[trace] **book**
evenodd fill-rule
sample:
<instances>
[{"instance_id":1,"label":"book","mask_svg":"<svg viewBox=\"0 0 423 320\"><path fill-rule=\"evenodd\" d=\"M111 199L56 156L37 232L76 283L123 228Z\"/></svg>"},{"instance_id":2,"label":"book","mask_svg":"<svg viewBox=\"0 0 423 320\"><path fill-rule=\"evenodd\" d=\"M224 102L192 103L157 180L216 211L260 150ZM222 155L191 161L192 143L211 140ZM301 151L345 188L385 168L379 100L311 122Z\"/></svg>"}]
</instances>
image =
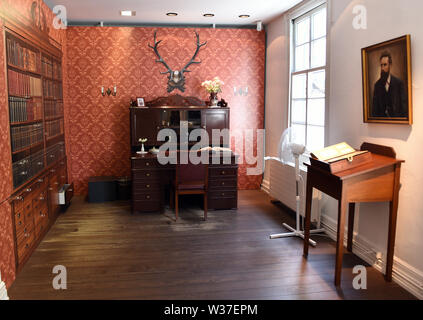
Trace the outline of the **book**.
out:
<instances>
[{"instance_id":1,"label":"book","mask_svg":"<svg viewBox=\"0 0 423 320\"><path fill-rule=\"evenodd\" d=\"M363 154L369 151L358 151L353 148L345 142L343 142L338 144L327 147L323 149L318 150L311 153L311 156L315 159L326 162L331 163L341 160L346 159L350 159L358 155Z\"/></svg>"}]
</instances>

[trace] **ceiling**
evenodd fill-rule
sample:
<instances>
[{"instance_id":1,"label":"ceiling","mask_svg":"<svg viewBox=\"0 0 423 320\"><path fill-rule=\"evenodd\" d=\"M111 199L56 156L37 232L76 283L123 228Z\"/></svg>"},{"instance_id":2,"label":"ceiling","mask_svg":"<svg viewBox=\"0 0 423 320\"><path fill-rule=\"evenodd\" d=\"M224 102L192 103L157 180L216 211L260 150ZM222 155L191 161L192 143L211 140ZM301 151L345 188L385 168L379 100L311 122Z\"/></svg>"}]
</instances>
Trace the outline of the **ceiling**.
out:
<instances>
[{"instance_id":1,"label":"ceiling","mask_svg":"<svg viewBox=\"0 0 423 320\"><path fill-rule=\"evenodd\" d=\"M134 24L147 25L151 24L178 25L249 25L254 26L259 20L265 24L274 18L301 2L301 0L214 0L212 1L196 0L86 0L43 0L51 9L56 5L64 5L66 8L69 25L82 24L98 24L102 21L106 24ZM120 10L127 10L136 11L136 16L130 17L124 17L120 16ZM175 17L166 16L166 12L175 12L179 15ZM212 13L216 15L210 18L202 17L206 13ZM251 17L242 19L237 16L247 13Z\"/></svg>"}]
</instances>

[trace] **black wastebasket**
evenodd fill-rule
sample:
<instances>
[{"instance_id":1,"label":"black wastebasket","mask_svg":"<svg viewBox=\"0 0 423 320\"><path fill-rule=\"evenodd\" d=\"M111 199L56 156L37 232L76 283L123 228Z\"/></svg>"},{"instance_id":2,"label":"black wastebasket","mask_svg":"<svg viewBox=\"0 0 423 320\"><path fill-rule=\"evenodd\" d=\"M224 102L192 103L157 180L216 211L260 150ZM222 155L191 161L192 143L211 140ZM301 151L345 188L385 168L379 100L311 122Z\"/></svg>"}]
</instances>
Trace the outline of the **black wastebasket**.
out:
<instances>
[{"instance_id":1,"label":"black wastebasket","mask_svg":"<svg viewBox=\"0 0 423 320\"><path fill-rule=\"evenodd\" d=\"M128 177L120 177L116 180L117 182L117 188L118 200L129 200L131 197L131 185L132 187L131 179Z\"/></svg>"}]
</instances>

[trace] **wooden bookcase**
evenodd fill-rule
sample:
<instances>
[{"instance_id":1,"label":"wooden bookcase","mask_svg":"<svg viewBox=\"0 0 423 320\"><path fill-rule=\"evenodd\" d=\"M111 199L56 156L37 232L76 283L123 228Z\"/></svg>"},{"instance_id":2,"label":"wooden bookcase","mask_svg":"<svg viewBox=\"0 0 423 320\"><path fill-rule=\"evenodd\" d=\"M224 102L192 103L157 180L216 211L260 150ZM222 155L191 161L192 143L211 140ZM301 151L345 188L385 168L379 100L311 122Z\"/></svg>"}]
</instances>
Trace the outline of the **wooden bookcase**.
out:
<instances>
[{"instance_id":1,"label":"wooden bookcase","mask_svg":"<svg viewBox=\"0 0 423 320\"><path fill-rule=\"evenodd\" d=\"M65 149L62 76L61 57L54 54L11 31L6 30L5 34L6 42L6 53L8 88L8 93L13 181L13 188L16 190L41 174L46 169L65 157Z\"/></svg>"}]
</instances>

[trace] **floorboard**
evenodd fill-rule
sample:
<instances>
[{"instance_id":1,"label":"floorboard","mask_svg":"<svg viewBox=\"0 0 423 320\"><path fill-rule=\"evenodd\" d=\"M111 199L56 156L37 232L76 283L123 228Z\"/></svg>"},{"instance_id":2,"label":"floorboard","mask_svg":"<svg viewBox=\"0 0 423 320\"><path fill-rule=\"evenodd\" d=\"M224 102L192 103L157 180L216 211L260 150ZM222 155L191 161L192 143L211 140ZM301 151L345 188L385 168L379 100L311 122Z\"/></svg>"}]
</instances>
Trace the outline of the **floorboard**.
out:
<instances>
[{"instance_id":1,"label":"floorboard","mask_svg":"<svg viewBox=\"0 0 423 320\"><path fill-rule=\"evenodd\" d=\"M282 223L294 224L293 217L276 204L271 203L266 195L260 191L240 191L238 210L210 211L207 221L202 221L203 213L197 198L187 197L181 205L180 219L175 223L173 211L167 210L162 214L140 214L131 215L129 202L121 201L98 204L88 203L81 197L75 197L67 211L60 216L21 271L8 293L11 299L159 299L163 300L216 299L278 300L299 299L413 299L415 298L394 282L390 283L385 282L382 274L352 254L345 254L341 288L336 288L333 284L335 257L335 243L326 237L314 237L318 242L318 247L310 249L308 261L302 258L302 242L299 238L269 239L269 235L283 231ZM368 290L355 290L352 286L353 277L352 268L358 264L367 266ZM67 290L53 290L52 283L54 276L52 270L55 265L64 265L67 270Z\"/></svg>"}]
</instances>

